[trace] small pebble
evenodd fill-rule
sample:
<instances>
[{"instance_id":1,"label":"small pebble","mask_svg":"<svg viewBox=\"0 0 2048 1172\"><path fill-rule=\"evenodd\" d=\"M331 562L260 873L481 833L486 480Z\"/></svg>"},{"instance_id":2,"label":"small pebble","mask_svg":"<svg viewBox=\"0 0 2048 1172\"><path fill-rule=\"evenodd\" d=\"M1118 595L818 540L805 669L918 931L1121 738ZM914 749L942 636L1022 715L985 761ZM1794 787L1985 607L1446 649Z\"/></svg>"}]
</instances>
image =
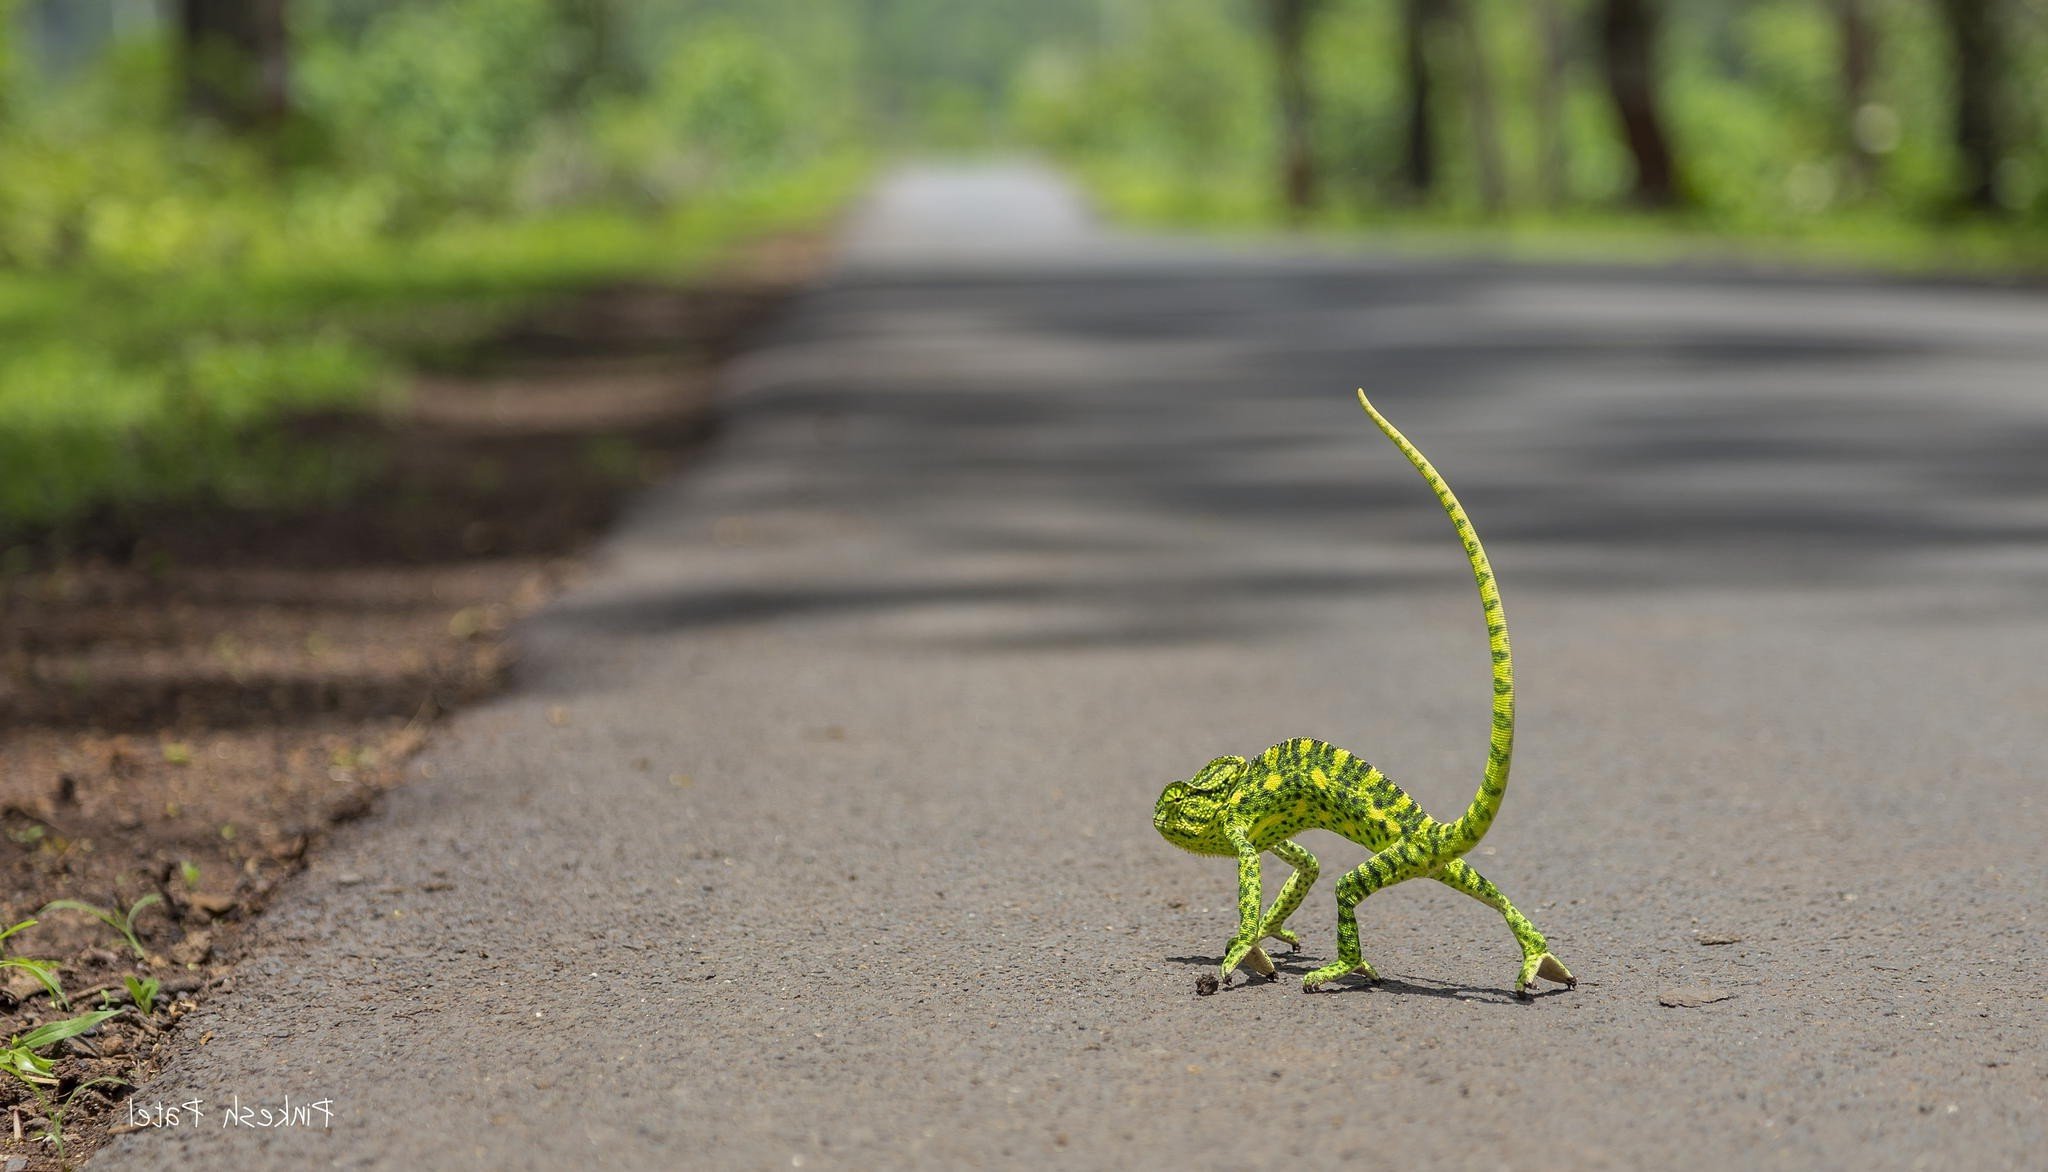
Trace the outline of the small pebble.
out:
<instances>
[{"instance_id":1,"label":"small pebble","mask_svg":"<svg viewBox=\"0 0 2048 1172\"><path fill-rule=\"evenodd\" d=\"M1702 986L1687 986L1667 990L1658 994L1658 1002L1665 1007L1682 1008L1693 1008L1729 999L1734 994Z\"/></svg>"}]
</instances>

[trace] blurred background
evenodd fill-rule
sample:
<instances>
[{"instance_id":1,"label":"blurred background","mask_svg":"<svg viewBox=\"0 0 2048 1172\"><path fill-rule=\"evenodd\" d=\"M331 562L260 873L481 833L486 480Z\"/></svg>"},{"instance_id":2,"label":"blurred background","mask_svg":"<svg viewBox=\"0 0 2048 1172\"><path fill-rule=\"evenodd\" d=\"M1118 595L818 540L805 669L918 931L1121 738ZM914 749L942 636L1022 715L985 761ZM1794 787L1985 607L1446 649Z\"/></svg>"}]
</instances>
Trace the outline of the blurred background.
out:
<instances>
[{"instance_id":1,"label":"blurred background","mask_svg":"<svg viewBox=\"0 0 2048 1172\"><path fill-rule=\"evenodd\" d=\"M2044 886L2013 860L2034 856L2048 511L2048 0L0 0L0 926L66 899L145 913L121 953L94 917L58 914L7 943L0 1029L19 1055L62 1008L17 966L44 963L103 1000L153 970L179 998L219 987L214 941L405 775L438 718L531 675L439 760L463 839L521 843L459 892L529 891L568 874L561 907L620 908L682 879L620 866L715 866L721 922L772 926L828 889L875 923L945 923L992 892L1026 890L1053 923L1171 925L1171 944L1091 931L1077 953L988 901L972 946L904 947L918 986L1038 998L1040 963L1112 975L1188 948L1202 905L1166 896L1144 810L1180 750L1369 725L1377 753L1450 777L1470 742L1437 735L1480 676L1462 559L1404 463L1377 445L1348 396L1364 383L1450 474L1512 574L1546 797L1510 816L1589 948L1664 980L1704 927L1738 927L1762 948L1825 937L1707 1035L1592 1013L1606 1074L1574 1083L1533 1065L1501 1085L1582 1099L1529 1100L1555 1149L1644 1126L1615 1086L1647 1086L1673 1143L1754 1135L1766 1092L1824 1129L1805 1151L1839 1153L1856 1136L1952 1163L1960 1127L2002 1152L2038 1151L2037 1046L2000 1006L2039 998L2037 970L2001 958ZM1021 1000L906 1060L908 1084L832 1057L715 1115L779 1114L836 1135L922 1103L981 1159L991 1114L929 1055L1054 1054L1019 1086L1073 1088L1060 1120L1116 1111ZM610 1118L676 1125L675 1070L719 1070L788 1006L709 1000L682 1037L574 1010L559 1050L610 1063L602 1037L633 1037L648 1071L560 1080L656 1097ZM387 1075L530 1066L389 1015L397 1041L352 1019L303 1037L370 1039L362 1118L462 1103ZM146 1010L109 1022L64 1077L139 1080L171 1043ZM1128 1087L1174 1102L1184 1079L1151 1048L1185 1026L1111 1005ZM512 924L545 900L412 923L499 923L489 949L582 973L615 963ZM875 856L979 877L946 906L869 878ZM860 979L812 984L852 1037L878 1026ZM39 1083L0 1078L16 1127L61 1127ZM1902 939L1930 962L1912 982L1876 979L1849 955L1897 963ZM554 1105L492 1143L572 1142ZM1150 1125L1213 1162L1217 1148L1168 1112ZM1029 806L1014 801L1017 775L1079 778ZM889 1101L870 1114L818 1114L851 1086ZM1478 1086L1512 1049L1481 1040L1463 1068ZM1705 1061L1729 1064L1721 1098L1684 1080ZM746 963L815 951L746 937ZM454 1126L386 1129L397 1144L475 1132ZM1434 1079L1398 1118L1437 1120ZM1757 1037L1834 1056L1781 1063ZM733 826L775 831L759 852L733 848ZM782 994L728 977L699 996Z\"/></svg>"},{"instance_id":2,"label":"blurred background","mask_svg":"<svg viewBox=\"0 0 2048 1172\"><path fill-rule=\"evenodd\" d=\"M16 538L136 501L322 499L359 477L349 457L242 443L253 423L282 411L353 409L392 391L395 375L487 328L493 311L546 291L676 272L736 233L819 218L848 197L877 161L903 153L1037 151L1063 163L1110 213L1132 223L1255 229L1282 225L1555 254L1737 249L1907 267L2030 268L2048 261L2048 8L2033 0L809 0L0 0L0 452L0 519Z\"/></svg>"}]
</instances>

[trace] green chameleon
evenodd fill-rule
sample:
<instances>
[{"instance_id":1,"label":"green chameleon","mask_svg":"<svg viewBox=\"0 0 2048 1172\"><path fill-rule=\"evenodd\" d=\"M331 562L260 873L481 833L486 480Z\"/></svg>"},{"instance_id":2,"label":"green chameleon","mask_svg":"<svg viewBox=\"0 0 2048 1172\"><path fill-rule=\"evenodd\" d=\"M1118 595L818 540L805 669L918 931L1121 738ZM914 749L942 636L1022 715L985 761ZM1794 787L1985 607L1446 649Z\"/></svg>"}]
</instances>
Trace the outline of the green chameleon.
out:
<instances>
[{"instance_id":1,"label":"green chameleon","mask_svg":"<svg viewBox=\"0 0 2048 1172\"><path fill-rule=\"evenodd\" d=\"M1304 829L1328 829L1375 852L1337 884L1338 958L1302 978L1305 993L1351 972L1376 981L1379 976L1361 955L1355 907L1373 892L1411 878L1431 877L1500 911L1525 955L1514 989L1524 999L1536 976L1573 987L1577 980L1549 950L1545 938L1496 887L1460 858L1480 842L1497 813L1506 790L1512 748L1514 705L1512 661L1504 613L1487 557L1458 500L1426 458L1359 391L1359 400L1378 427L1404 453L1432 489L1463 540L1483 605L1491 647L1494 698L1490 754L1478 793L1464 815L1446 824L1430 818L1409 795L1361 758L1323 741L1299 737L1269 748L1254 762L1233 755L1214 759L1187 781L1168 784L1155 805L1154 825L1170 843L1196 854L1234 856L1238 859L1239 922L1216 975L1202 975L1196 991L1212 994L1240 963L1271 980L1277 971L1259 944L1268 937L1300 949L1298 937L1283 926L1319 876L1318 860L1290 837ZM1261 852L1269 851L1295 869L1262 918Z\"/></svg>"}]
</instances>

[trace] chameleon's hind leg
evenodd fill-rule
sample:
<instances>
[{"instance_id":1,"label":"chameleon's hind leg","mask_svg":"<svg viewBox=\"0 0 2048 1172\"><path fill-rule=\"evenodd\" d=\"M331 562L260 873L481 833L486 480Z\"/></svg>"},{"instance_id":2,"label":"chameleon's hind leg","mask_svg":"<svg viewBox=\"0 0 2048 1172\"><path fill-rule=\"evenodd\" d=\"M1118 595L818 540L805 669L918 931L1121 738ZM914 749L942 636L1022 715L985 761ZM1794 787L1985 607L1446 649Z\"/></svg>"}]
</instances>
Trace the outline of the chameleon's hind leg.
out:
<instances>
[{"instance_id":1,"label":"chameleon's hind leg","mask_svg":"<svg viewBox=\"0 0 2048 1172\"><path fill-rule=\"evenodd\" d=\"M1411 844L1398 843L1375 854L1340 880L1337 886L1338 922L1338 957L1336 961L1304 975L1303 992L1313 992L1319 985L1353 972L1377 981L1378 975L1361 955L1355 907L1375 891L1413 877L1422 872L1422 853Z\"/></svg>"},{"instance_id":2,"label":"chameleon's hind leg","mask_svg":"<svg viewBox=\"0 0 2048 1172\"><path fill-rule=\"evenodd\" d=\"M1270 938L1279 940L1291 946L1294 951L1300 951L1300 941L1297 935L1284 927L1285 921L1296 910L1316 881L1319 874L1319 864L1314 855L1290 839L1270 848L1271 853L1294 868L1294 872L1286 882L1271 908L1267 910L1259 930L1260 939Z\"/></svg>"},{"instance_id":3,"label":"chameleon's hind leg","mask_svg":"<svg viewBox=\"0 0 2048 1172\"><path fill-rule=\"evenodd\" d=\"M1537 976L1575 988L1576 979L1549 950L1545 937L1494 885L1462 860L1456 860L1443 867L1435 876L1440 881L1501 912L1523 951L1524 959L1515 987L1517 996L1528 997L1528 987Z\"/></svg>"}]
</instances>

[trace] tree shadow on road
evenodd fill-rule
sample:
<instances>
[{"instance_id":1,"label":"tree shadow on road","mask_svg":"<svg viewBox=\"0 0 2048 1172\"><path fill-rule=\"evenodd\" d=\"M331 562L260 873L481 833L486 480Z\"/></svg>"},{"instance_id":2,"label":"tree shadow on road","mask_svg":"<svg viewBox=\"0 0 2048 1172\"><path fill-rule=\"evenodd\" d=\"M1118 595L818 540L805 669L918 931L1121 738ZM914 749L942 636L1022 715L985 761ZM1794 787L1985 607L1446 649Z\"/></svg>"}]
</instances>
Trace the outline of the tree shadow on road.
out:
<instances>
[{"instance_id":1,"label":"tree shadow on road","mask_svg":"<svg viewBox=\"0 0 2048 1172\"><path fill-rule=\"evenodd\" d=\"M1362 384L1452 480L1512 587L1598 593L1718 587L1769 589L1940 579L1965 561L2048 541L2048 418L2034 391L2048 362L2038 294L1652 270L1248 265L1216 277L1178 269L1019 280L850 275L816 293L781 326L725 405L727 469L690 488L701 509L758 536L733 542L686 528L652 534L676 550L780 556L809 542L844 546L827 573L751 574L590 601L562 621L618 635L842 615L906 621L873 637L1003 652L1260 638L1291 626L1296 608L1393 591L1456 589L1454 542L1413 473L1361 418L1349 389ZM775 520L815 519L803 537L774 536Z\"/></svg>"}]
</instances>

